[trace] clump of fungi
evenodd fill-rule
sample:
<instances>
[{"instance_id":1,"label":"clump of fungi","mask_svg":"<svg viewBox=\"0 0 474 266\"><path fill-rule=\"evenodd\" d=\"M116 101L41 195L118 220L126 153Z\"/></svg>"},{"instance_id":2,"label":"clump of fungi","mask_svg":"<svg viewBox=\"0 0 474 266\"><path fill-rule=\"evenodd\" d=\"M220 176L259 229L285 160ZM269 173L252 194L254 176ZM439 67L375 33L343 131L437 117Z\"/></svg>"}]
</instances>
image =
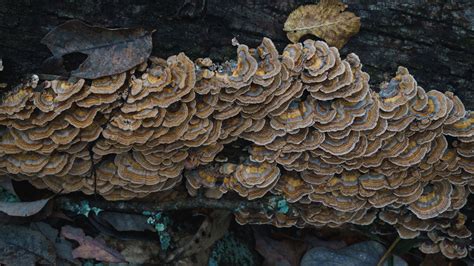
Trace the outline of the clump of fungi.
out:
<instances>
[{"instance_id":1,"label":"clump of fungi","mask_svg":"<svg viewBox=\"0 0 474 266\"><path fill-rule=\"evenodd\" d=\"M152 193L171 189L183 181L190 195L201 193L207 197L218 198L231 191L251 201L269 194L281 195L288 203L289 209L253 211L242 208L237 211L236 220L240 223L269 223L278 226L337 226L347 223L366 225L378 219L395 227L401 238L414 238L424 234L428 240L418 248L425 253L441 253L450 258L466 256L470 233L464 225L466 218L460 211L474 189L474 113L466 110L459 98L449 92L425 91L405 68L400 66L394 77L377 91L368 87L369 75L363 71L359 58L354 53L341 60L338 50L320 41L307 40L303 43L289 44L280 55L271 40L265 38L255 50L239 44L237 48L237 60L215 65L209 58L200 58L193 62L183 53L164 59L152 57L146 62L124 73L93 80L50 80L41 92L26 85L7 93L0 105L0 171L19 180L27 180L37 187L64 193L79 191L88 194L97 193L109 200L123 200L146 196ZM215 158L237 142L245 143L245 150L230 158Z\"/></svg>"}]
</instances>

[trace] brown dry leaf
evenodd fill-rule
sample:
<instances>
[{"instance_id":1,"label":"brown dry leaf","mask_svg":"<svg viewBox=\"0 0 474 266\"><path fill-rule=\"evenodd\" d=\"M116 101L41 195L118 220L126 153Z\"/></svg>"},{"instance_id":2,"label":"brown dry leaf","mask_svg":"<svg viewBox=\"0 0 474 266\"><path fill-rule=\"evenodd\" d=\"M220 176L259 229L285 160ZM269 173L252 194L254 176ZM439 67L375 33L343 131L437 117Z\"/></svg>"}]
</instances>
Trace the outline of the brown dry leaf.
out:
<instances>
[{"instance_id":1,"label":"brown dry leaf","mask_svg":"<svg viewBox=\"0 0 474 266\"><path fill-rule=\"evenodd\" d=\"M82 229L69 226L63 226L61 229L61 235L67 239L71 239L76 241L79 243L79 247L78 247L72 251L73 258L93 259L104 262L116 263L125 262L124 257L117 251L105 245L105 243L89 236L86 236Z\"/></svg>"},{"instance_id":2,"label":"brown dry leaf","mask_svg":"<svg viewBox=\"0 0 474 266\"><path fill-rule=\"evenodd\" d=\"M266 235L264 231L259 230L258 227L252 227L254 232L255 242L255 248L259 254L260 254L264 257L264 261L263 265L276 265L295 266L299 265L301 258L308 247L304 242L302 242L290 239L286 239L276 240Z\"/></svg>"},{"instance_id":3,"label":"brown dry leaf","mask_svg":"<svg viewBox=\"0 0 474 266\"><path fill-rule=\"evenodd\" d=\"M11 179L7 176L0 176L0 188L2 188L9 192L11 194L17 197L16 193L13 187L13 185ZM0 61L0 67L1 65L1 59Z\"/></svg>"},{"instance_id":4,"label":"brown dry leaf","mask_svg":"<svg viewBox=\"0 0 474 266\"><path fill-rule=\"evenodd\" d=\"M183 243L167 257L166 261L169 262L178 258L185 258L209 248L226 233L230 223L230 212L223 210L215 210L208 216L207 216L194 236L189 240Z\"/></svg>"},{"instance_id":5,"label":"brown dry leaf","mask_svg":"<svg viewBox=\"0 0 474 266\"><path fill-rule=\"evenodd\" d=\"M47 198L45 199L29 202L0 202L0 212L2 212L10 216L19 217L26 217L34 215L38 213L44 208L51 198Z\"/></svg>"},{"instance_id":6,"label":"brown dry leaf","mask_svg":"<svg viewBox=\"0 0 474 266\"><path fill-rule=\"evenodd\" d=\"M329 45L337 47L339 49L343 47L350 37L358 33L360 28L360 18L353 13L352 12L344 11L348 6L337 0L322 0L317 4L300 6L291 13L284 24L284 29L287 33L287 37L294 43L298 42L302 36L309 34L314 35L326 41Z\"/></svg>"},{"instance_id":7,"label":"brown dry leaf","mask_svg":"<svg viewBox=\"0 0 474 266\"><path fill-rule=\"evenodd\" d=\"M12 225L2 225L0 228L0 265L55 265L56 261L56 254L54 246L44 235L37 231L24 226Z\"/></svg>"},{"instance_id":8,"label":"brown dry leaf","mask_svg":"<svg viewBox=\"0 0 474 266\"><path fill-rule=\"evenodd\" d=\"M71 242L59 236L58 230L54 228L50 225L46 223L42 222L35 222L30 225L31 229L35 230L39 232L49 240L49 242L53 244L57 257L57 262L58 264L62 263L66 265L80 265L80 262L72 257L72 246L73 246Z\"/></svg>"},{"instance_id":9,"label":"brown dry leaf","mask_svg":"<svg viewBox=\"0 0 474 266\"><path fill-rule=\"evenodd\" d=\"M79 53L87 55L87 57L79 66L79 67L71 72L72 76L81 78L94 79L105 76L108 76L124 72L144 62L150 55L152 48L152 31L148 31L140 28L134 29L125 28L117 29L109 29L90 26L78 20L71 20L57 27L51 31L42 39L41 43L46 44L53 54L53 58L47 59L48 64L58 67L63 64L63 56L70 54Z\"/></svg>"},{"instance_id":10,"label":"brown dry leaf","mask_svg":"<svg viewBox=\"0 0 474 266\"><path fill-rule=\"evenodd\" d=\"M142 215L113 212L104 211L99 214L99 218L103 220L112 226L115 230L120 231L135 231L140 232L147 231L155 231L154 227L146 222L148 217Z\"/></svg>"},{"instance_id":11,"label":"brown dry leaf","mask_svg":"<svg viewBox=\"0 0 474 266\"><path fill-rule=\"evenodd\" d=\"M117 250L122 254L126 261L132 265L156 265L161 262L159 255L160 255L160 241L152 241L141 239L133 239L127 240L114 238L116 237L105 236L104 239L109 246Z\"/></svg>"}]
</instances>

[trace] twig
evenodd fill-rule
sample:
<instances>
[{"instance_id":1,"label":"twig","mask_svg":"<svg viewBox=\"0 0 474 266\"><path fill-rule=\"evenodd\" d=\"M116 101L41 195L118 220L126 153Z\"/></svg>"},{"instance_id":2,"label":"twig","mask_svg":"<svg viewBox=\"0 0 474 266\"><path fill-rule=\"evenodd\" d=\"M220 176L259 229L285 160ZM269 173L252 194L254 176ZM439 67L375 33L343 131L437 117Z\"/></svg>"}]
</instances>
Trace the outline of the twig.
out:
<instances>
[{"instance_id":1,"label":"twig","mask_svg":"<svg viewBox=\"0 0 474 266\"><path fill-rule=\"evenodd\" d=\"M378 263L377 266L382 266L385 261L391 255L393 250L399 242L402 239L398 236L393 242L381 258Z\"/></svg>"},{"instance_id":2,"label":"twig","mask_svg":"<svg viewBox=\"0 0 474 266\"><path fill-rule=\"evenodd\" d=\"M240 208L253 209L261 209L268 205L272 197L268 197L264 199L255 201L234 200L222 199L215 200L217 199L200 198L202 197L181 199L176 201L158 202L130 201L107 201L95 199L74 197L69 196L60 196L55 199L57 206L66 206L69 204L80 204L80 201L87 200L89 206L99 208L103 210L127 213L132 213L141 214L146 211L153 212L202 208L217 209L222 209L231 211L235 211Z\"/></svg>"}]
</instances>

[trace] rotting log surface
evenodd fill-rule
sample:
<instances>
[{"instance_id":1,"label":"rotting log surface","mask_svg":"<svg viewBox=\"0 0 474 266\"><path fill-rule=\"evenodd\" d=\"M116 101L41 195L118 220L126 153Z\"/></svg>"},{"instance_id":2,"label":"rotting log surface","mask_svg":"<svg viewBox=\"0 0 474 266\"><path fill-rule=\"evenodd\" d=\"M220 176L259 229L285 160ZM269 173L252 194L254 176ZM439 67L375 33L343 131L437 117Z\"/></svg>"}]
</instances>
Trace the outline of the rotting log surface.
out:
<instances>
[{"instance_id":1,"label":"rotting log surface","mask_svg":"<svg viewBox=\"0 0 474 266\"><path fill-rule=\"evenodd\" d=\"M79 19L95 25L106 27L131 27L140 26L155 29L153 55L164 57L183 51L192 58L208 56L217 61L233 58L234 49L231 45L231 40L234 36L241 42L255 47L263 36L271 37L280 50L288 42L282 28L288 14L299 5L316 2L304 0L238 0L228 1L214 0L104 1L87 0L81 1L58 1L0 0L0 58L3 58L4 73L0 73L0 80L12 83L18 80L24 74L37 72L42 61L51 55L46 47L40 43L41 38L54 27L70 19ZM411 1L405 0L381 1L369 0L365 1L343 0L349 5L349 9L361 17L362 27L360 33L351 39L341 53L356 52L364 63L364 68L371 76L371 84L375 85L391 76L399 65L407 67L424 89L450 90L459 95L468 109L474 109L474 90L470 90L473 79L474 59L474 2L470 0L447 1L443 0L427 0Z\"/></svg>"}]
</instances>

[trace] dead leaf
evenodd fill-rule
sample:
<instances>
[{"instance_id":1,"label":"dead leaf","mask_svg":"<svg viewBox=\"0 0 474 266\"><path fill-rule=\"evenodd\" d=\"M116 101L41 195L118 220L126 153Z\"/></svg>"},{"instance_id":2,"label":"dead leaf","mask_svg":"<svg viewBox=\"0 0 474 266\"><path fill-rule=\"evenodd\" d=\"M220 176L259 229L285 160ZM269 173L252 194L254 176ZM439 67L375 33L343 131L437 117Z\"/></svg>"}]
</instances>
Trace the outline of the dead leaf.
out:
<instances>
[{"instance_id":1,"label":"dead leaf","mask_svg":"<svg viewBox=\"0 0 474 266\"><path fill-rule=\"evenodd\" d=\"M177 258L185 258L199 252L207 249L212 246L215 242L224 236L227 231L231 218L229 211L221 210L214 210L203 222L198 230L191 239L184 242L168 256L166 260L169 262Z\"/></svg>"},{"instance_id":2,"label":"dead leaf","mask_svg":"<svg viewBox=\"0 0 474 266\"><path fill-rule=\"evenodd\" d=\"M53 245L44 235L39 232L26 227L14 225L4 225L0 227L0 264L11 265L34 265L38 264L45 265L55 265L56 261L56 253Z\"/></svg>"},{"instance_id":3,"label":"dead leaf","mask_svg":"<svg viewBox=\"0 0 474 266\"><path fill-rule=\"evenodd\" d=\"M48 33L40 42L47 45L54 56L49 59L50 64L56 64L66 56L75 53L86 54L87 58L79 65L79 67L71 72L72 76L81 78L94 79L105 76L108 76L124 72L145 61L150 55L152 48L152 31L148 31L141 28L133 29L129 28L111 29L90 26L78 20L71 20L57 27Z\"/></svg>"},{"instance_id":4,"label":"dead leaf","mask_svg":"<svg viewBox=\"0 0 474 266\"><path fill-rule=\"evenodd\" d=\"M61 235L67 239L75 240L79 243L79 247L78 247L72 251L73 258L92 259L104 262L115 263L125 262L124 257L117 251L111 248L106 246L104 242L85 235L82 229L69 226L63 226L61 229Z\"/></svg>"},{"instance_id":5,"label":"dead leaf","mask_svg":"<svg viewBox=\"0 0 474 266\"><path fill-rule=\"evenodd\" d=\"M99 214L99 217L109 223L112 227L118 231L141 231L139 232L148 231L155 231L154 227L147 222L148 217L142 215L112 212L108 212L104 211Z\"/></svg>"},{"instance_id":6,"label":"dead leaf","mask_svg":"<svg viewBox=\"0 0 474 266\"><path fill-rule=\"evenodd\" d=\"M440 253L436 253L434 254L427 254L425 255L423 260L420 265L421 266L428 266L432 265L443 266L449 266L450 264L448 260Z\"/></svg>"},{"instance_id":7,"label":"dead leaf","mask_svg":"<svg viewBox=\"0 0 474 266\"><path fill-rule=\"evenodd\" d=\"M255 240L256 241L255 248L264 258L264 265L296 266L299 265L300 260L307 248L307 245L301 242L288 239L278 240L273 239L265 235L256 228L258 227L252 227L254 232Z\"/></svg>"},{"instance_id":8,"label":"dead leaf","mask_svg":"<svg viewBox=\"0 0 474 266\"><path fill-rule=\"evenodd\" d=\"M348 6L337 0L322 0L317 4L300 6L291 13L284 24L284 29L287 33L288 39L294 43L299 41L302 36L309 34L314 35L324 40L330 45L341 49L349 39L351 37L359 32L360 26L360 18L353 13L352 12L344 11Z\"/></svg>"},{"instance_id":9,"label":"dead leaf","mask_svg":"<svg viewBox=\"0 0 474 266\"><path fill-rule=\"evenodd\" d=\"M314 236L310 235L306 235L303 237L303 241L308 244L311 248L316 247L326 247L332 249L339 249L347 246L347 245L344 241L340 240L322 240Z\"/></svg>"},{"instance_id":10,"label":"dead leaf","mask_svg":"<svg viewBox=\"0 0 474 266\"><path fill-rule=\"evenodd\" d=\"M54 243L54 247L57 255L57 259L68 262L70 264L76 265L80 265L79 261L74 259L72 255L72 243L59 236L58 230L54 228L50 225L46 223L42 222L36 222L32 223L30 227L44 235L51 243Z\"/></svg>"},{"instance_id":11,"label":"dead leaf","mask_svg":"<svg viewBox=\"0 0 474 266\"><path fill-rule=\"evenodd\" d=\"M8 216L21 217L26 217L34 215L40 212L47 204L51 198L45 198L47 199L38 200L30 202L0 202L0 212L2 212L8 215Z\"/></svg>"},{"instance_id":12,"label":"dead leaf","mask_svg":"<svg viewBox=\"0 0 474 266\"><path fill-rule=\"evenodd\" d=\"M140 239L129 239L131 240L118 239L114 237L109 237L105 236L104 239L109 246L119 251L124 257L126 261L132 265L156 265L161 261L159 256L160 252L160 243L157 241L152 241Z\"/></svg>"},{"instance_id":13,"label":"dead leaf","mask_svg":"<svg viewBox=\"0 0 474 266\"><path fill-rule=\"evenodd\" d=\"M335 265L376 265L385 252L385 247L381 244L375 241L364 241L350 246L335 250L325 247L317 247L310 249L306 252L301 260L301 266ZM396 266L404 266L408 265L404 260L397 256L394 256L393 265ZM390 265L387 261L382 265Z\"/></svg>"},{"instance_id":14,"label":"dead leaf","mask_svg":"<svg viewBox=\"0 0 474 266\"><path fill-rule=\"evenodd\" d=\"M15 191L13 187L13 185L11 179L7 176L0 176L0 188L2 188L6 190L8 192L15 197L19 197L18 196Z\"/></svg>"}]
</instances>

